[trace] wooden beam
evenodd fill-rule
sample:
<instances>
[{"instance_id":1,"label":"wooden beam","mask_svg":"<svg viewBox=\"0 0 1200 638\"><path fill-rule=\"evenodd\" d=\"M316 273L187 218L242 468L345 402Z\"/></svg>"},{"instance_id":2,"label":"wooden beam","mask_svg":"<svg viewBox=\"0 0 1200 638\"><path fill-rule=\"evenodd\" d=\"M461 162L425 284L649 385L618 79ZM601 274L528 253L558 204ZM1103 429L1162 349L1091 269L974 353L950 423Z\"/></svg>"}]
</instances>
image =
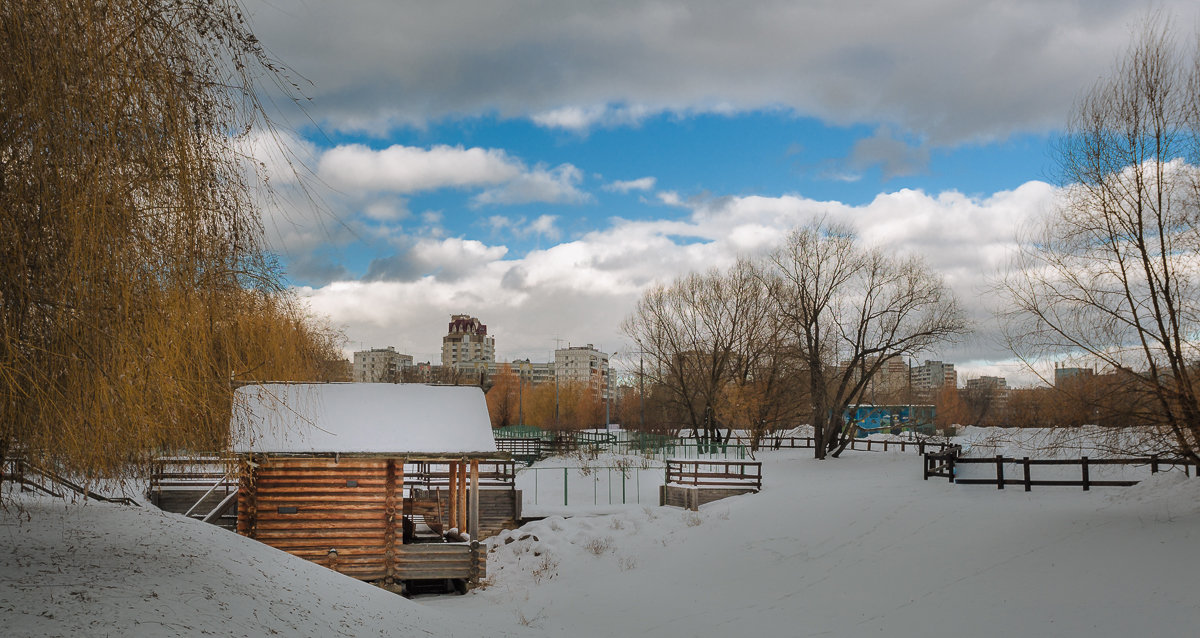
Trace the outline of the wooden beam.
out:
<instances>
[{"instance_id":1,"label":"wooden beam","mask_svg":"<svg viewBox=\"0 0 1200 638\"><path fill-rule=\"evenodd\" d=\"M450 528L457 528L458 524L458 464L450 461Z\"/></svg>"},{"instance_id":2,"label":"wooden beam","mask_svg":"<svg viewBox=\"0 0 1200 638\"><path fill-rule=\"evenodd\" d=\"M469 525L469 533L472 541L477 541L479 537L479 508L480 504L479 483L479 461L476 459L471 459L471 491Z\"/></svg>"},{"instance_id":3,"label":"wooden beam","mask_svg":"<svg viewBox=\"0 0 1200 638\"><path fill-rule=\"evenodd\" d=\"M459 464L458 503L460 510L458 514L459 530L461 532L466 531L467 523L467 492L466 488L467 484L467 472L466 457Z\"/></svg>"}]
</instances>

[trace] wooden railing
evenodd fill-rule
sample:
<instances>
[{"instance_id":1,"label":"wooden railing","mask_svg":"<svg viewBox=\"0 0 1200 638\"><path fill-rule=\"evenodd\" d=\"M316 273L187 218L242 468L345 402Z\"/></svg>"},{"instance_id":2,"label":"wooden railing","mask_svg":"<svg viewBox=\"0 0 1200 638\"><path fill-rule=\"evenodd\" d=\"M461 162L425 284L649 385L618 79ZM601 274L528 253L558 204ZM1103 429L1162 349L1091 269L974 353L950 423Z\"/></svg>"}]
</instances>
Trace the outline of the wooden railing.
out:
<instances>
[{"instance_id":1,"label":"wooden railing","mask_svg":"<svg viewBox=\"0 0 1200 638\"><path fill-rule=\"evenodd\" d=\"M665 470L665 483L672 484L706 487L743 487L761 490L762 484L762 463L747 461L676 460L667 460Z\"/></svg>"},{"instance_id":2,"label":"wooden railing","mask_svg":"<svg viewBox=\"0 0 1200 638\"><path fill-rule=\"evenodd\" d=\"M498 437L495 439L497 450L510 453L515 458L523 461L530 460L536 460L543 457L543 450L542 439L537 437L517 438L510 438Z\"/></svg>"},{"instance_id":3,"label":"wooden railing","mask_svg":"<svg viewBox=\"0 0 1200 638\"><path fill-rule=\"evenodd\" d=\"M898 450L903 452L912 451L923 455L932 450L941 451L957 446L951 443L940 441L932 441L924 439L887 439L853 438L846 448L850 450L881 451ZM815 447L815 437L768 437L763 438L760 442L759 449L811 449ZM743 437L732 437L729 442L748 446L751 442Z\"/></svg>"},{"instance_id":4,"label":"wooden railing","mask_svg":"<svg viewBox=\"0 0 1200 638\"><path fill-rule=\"evenodd\" d=\"M999 490L1008 485L1022 485L1025 491L1030 491L1033 486L1077 486L1086 491L1092 487L1119 486L1131 486L1141 482L1137 480L1123 480L1093 479L1091 470L1099 466L1148 466L1152 475L1166 468L1183 467L1185 474L1190 475L1190 468L1197 463L1186 459L1164 458L1157 456L1095 459L1084 456L1078 459L1039 459L1008 457L998 455L994 457L976 458L962 457L960 449L950 449L944 452L924 454L924 480L932 477L946 478L952 483L967 485L996 485ZM1056 479L1034 478L1032 468L1049 466L1065 467L1078 466L1080 470L1078 479ZM958 466L975 465L993 468L994 474L990 477L958 477ZM1005 465L1019 465L1019 475L1006 475Z\"/></svg>"},{"instance_id":5,"label":"wooden railing","mask_svg":"<svg viewBox=\"0 0 1200 638\"><path fill-rule=\"evenodd\" d=\"M411 462L405 464L404 475L405 485L432 488L449 486L450 480L449 464L436 462ZM512 461L498 461L480 460L479 465L479 486L484 487L503 487L515 489L516 463Z\"/></svg>"},{"instance_id":6,"label":"wooden railing","mask_svg":"<svg viewBox=\"0 0 1200 638\"><path fill-rule=\"evenodd\" d=\"M26 488L31 488L58 498L63 498L67 490L85 498L105 502L136 506L140 506L135 500L125 497L107 497L74 482L53 471L30 464L21 459L7 458L0 461L0 480L15 482ZM54 491L60 489L66 491Z\"/></svg>"}]
</instances>

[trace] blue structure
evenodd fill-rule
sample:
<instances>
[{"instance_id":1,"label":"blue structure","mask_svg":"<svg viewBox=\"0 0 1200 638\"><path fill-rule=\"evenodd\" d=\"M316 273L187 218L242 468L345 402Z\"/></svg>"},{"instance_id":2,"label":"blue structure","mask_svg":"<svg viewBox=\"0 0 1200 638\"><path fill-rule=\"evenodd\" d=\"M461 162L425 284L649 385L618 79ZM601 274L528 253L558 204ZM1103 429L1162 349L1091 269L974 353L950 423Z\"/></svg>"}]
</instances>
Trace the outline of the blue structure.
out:
<instances>
[{"instance_id":1,"label":"blue structure","mask_svg":"<svg viewBox=\"0 0 1200 638\"><path fill-rule=\"evenodd\" d=\"M931 435L934 431L935 405L856 405L847 409L845 419L856 426L856 436L863 436L876 433L885 433L897 434L901 432L912 431Z\"/></svg>"}]
</instances>

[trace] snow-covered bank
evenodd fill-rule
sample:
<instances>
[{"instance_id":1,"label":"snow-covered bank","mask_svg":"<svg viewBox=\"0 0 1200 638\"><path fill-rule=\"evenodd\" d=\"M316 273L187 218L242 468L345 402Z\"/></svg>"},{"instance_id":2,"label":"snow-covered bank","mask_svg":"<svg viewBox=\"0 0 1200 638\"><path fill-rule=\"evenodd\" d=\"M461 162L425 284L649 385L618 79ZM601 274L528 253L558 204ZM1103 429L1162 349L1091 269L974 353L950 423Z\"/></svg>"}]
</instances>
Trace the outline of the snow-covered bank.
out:
<instances>
[{"instance_id":1,"label":"snow-covered bank","mask_svg":"<svg viewBox=\"0 0 1200 638\"><path fill-rule=\"evenodd\" d=\"M1166 473L1134 488L1097 489L1047 488L1028 493L920 480L920 462L913 454L853 453L840 460L814 461L810 451L763 453L765 491L714 503L695 513L655 507L603 517L550 518L491 541L489 586L461 600L425 600L443 610L471 607L497 622L523 619L553 635L600 636L716 636L741 635L930 637L1190 635L1200 622L1200 608L1195 593L1195 540L1200 527L1200 481Z\"/></svg>"},{"instance_id":2,"label":"snow-covered bank","mask_svg":"<svg viewBox=\"0 0 1200 638\"><path fill-rule=\"evenodd\" d=\"M477 637L509 634L502 623L483 626L416 603L216 527L150 508L136 508L93 502L83 505L64 505L60 500L20 498L21 512L12 506L0 516L0 635L16 637L51 636L189 637L194 636L366 636L423 635Z\"/></svg>"},{"instance_id":3,"label":"snow-covered bank","mask_svg":"<svg viewBox=\"0 0 1200 638\"><path fill-rule=\"evenodd\" d=\"M1200 479L1186 479L1178 472L1160 474L1133 488L1040 488L1031 492L921 480L921 460L913 453L849 452L841 460L811 460L811 449L762 453L765 487L762 493L718 501L694 513L668 508L632 506L609 516L550 517L490 540L487 584L465 596L421 597L411 602L219 529L153 510L98 504L67 506L58 501L27 500L25 513L0 511L0 634L18 636L357 636L414 635L727 636L732 635L941 637L1088 636L1190 636L1200 624L1195 553L1200 526Z\"/></svg>"}]
</instances>

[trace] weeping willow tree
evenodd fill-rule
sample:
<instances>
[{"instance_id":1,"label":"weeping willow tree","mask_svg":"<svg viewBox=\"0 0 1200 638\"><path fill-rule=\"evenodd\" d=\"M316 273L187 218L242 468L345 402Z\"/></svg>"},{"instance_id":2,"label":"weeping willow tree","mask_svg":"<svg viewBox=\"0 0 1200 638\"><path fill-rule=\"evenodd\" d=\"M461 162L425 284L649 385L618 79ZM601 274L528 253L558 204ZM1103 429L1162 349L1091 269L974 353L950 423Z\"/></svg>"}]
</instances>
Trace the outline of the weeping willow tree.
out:
<instances>
[{"instance_id":1,"label":"weeping willow tree","mask_svg":"<svg viewBox=\"0 0 1200 638\"><path fill-rule=\"evenodd\" d=\"M338 335L307 317L264 252L255 189L261 186L241 138L272 128L256 96L260 82L283 78L246 25L234 0L7 0L0 4L0 203L0 452L88 479L130 476L161 452L222 449L228 436L233 381L315 379L329 375L328 360L340 359Z\"/></svg>"}]
</instances>

